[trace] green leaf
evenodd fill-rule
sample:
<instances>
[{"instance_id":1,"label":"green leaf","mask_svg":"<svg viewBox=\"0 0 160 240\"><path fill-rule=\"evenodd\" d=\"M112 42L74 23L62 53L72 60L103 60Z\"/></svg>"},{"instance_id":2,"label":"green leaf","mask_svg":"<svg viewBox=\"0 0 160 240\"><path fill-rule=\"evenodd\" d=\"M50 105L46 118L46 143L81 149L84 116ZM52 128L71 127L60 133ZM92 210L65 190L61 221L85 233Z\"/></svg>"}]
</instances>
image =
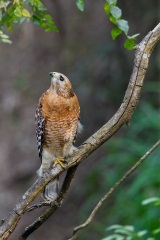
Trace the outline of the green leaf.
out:
<instances>
[{"instance_id":1,"label":"green leaf","mask_svg":"<svg viewBox=\"0 0 160 240\"><path fill-rule=\"evenodd\" d=\"M160 233L160 228L158 228L152 231L153 235L156 235Z\"/></svg>"},{"instance_id":2,"label":"green leaf","mask_svg":"<svg viewBox=\"0 0 160 240\"><path fill-rule=\"evenodd\" d=\"M45 12L41 13L43 14L45 20L52 20L52 17L48 14Z\"/></svg>"},{"instance_id":3,"label":"green leaf","mask_svg":"<svg viewBox=\"0 0 160 240\"><path fill-rule=\"evenodd\" d=\"M115 40L117 37L118 36L122 33L122 30L117 27L116 27L112 29L111 34L113 40Z\"/></svg>"},{"instance_id":4,"label":"green leaf","mask_svg":"<svg viewBox=\"0 0 160 240\"><path fill-rule=\"evenodd\" d=\"M104 5L104 9L107 15L111 14L110 13L110 5L106 2Z\"/></svg>"},{"instance_id":5,"label":"green leaf","mask_svg":"<svg viewBox=\"0 0 160 240\"><path fill-rule=\"evenodd\" d=\"M117 1L118 0L107 0L108 4L111 5L116 5Z\"/></svg>"},{"instance_id":6,"label":"green leaf","mask_svg":"<svg viewBox=\"0 0 160 240\"><path fill-rule=\"evenodd\" d=\"M116 232L114 233L117 233L121 235L130 236L132 236L133 233L125 229L118 229L114 231Z\"/></svg>"},{"instance_id":7,"label":"green leaf","mask_svg":"<svg viewBox=\"0 0 160 240\"><path fill-rule=\"evenodd\" d=\"M84 11L84 1L82 0L77 0L76 4L78 8L80 11Z\"/></svg>"},{"instance_id":8,"label":"green leaf","mask_svg":"<svg viewBox=\"0 0 160 240\"><path fill-rule=\"evenodd\" d=\"M7 39L1 39L2 42L11 44L13 42L11 40Z\"/></svg>"},{"instance_id":9,"label":"green leaf","mask_svg":"<svg viewBox=\"0 0 160 240\"><path fill-rule=\"evenodd\" d=\"M116 23L119 29L120 28L124 33L125 31L126 36L128 33L129 28L128 21L121 19L122 20L117 20Z\"/></svg>"},{"instance_id":10,"label":"green leaf","mask_svg":"<svg viewBox=\"0 0 160 240\"><path fill-rule=\"evenodd\" d=\"M124 47L129 50L132 50L133 48L136 44L135 43L135 39L127 39L124 44Z\"/></svg>"},{"instance_id":11,"label":"green leaf","mask_svg":"<svg viewBox=\"0 0 160 240\"><path fill-rule=\"evenodd\" d=\"M122 227L122 225L116 224L112 225L111 226L106 228L107 231L118 229Z\"/></svg>"},{"instance_id":12,"label":"green leaf","mask_svg":"<svg viewBox=\"0 0 160 240\"><path fill-rule=\"evenodd\" d=\"M116 20L111 14L109 18L109 19L112 23L116 24Z\"/></svg>"},{"instance_id":13,"label":"green leaf","mask_svg":"<svg viewBox=\"0 0 160 240\"><path fill-rule=\"evenodd\" d=\"M141 230L143 231L140 231L136 234L140 237L141 237L147 234L148 231L146 230Z\"/></svg>"},{"instance_id":14,"label":"green leaf","mask_svg":"<svg viewBox=\"0 0 160 240\"><path fill-rule=\"evenodd\" d=\"M36 16L34 15L32 15L32 22L37 25L40 25L41 23L40 19Z\"/></svg>"},{"instance_id":15,"label":"green leaf","mask_svg":"<svg viewBox=\"0 0 160 240\"><path fill-rule=\"evenodd\" d=\"M156 197L151 197L153 198L146 199L142 201L142 205L146 205L152 203L156 203L154 202L160 201L160 198Z\"/></svg>"},{"instance_id":16,"label":"green leaf","mask_svg":"<svg viewBox=\"0 0 160 240\"><path fill-rule=\"evenodd\" d=\"M11 24L9 25L7 25L9 31L12 32L13 30L13 25Z\"/></svg>"},{"instance_id":17,"label":"green leaf","mask_svg":"<svg viewBox=\"0 0 160 240\"><path fill-rule=\"evenodd\" d=\"M45 28L43 29L47 28L47 23L45 22L44 22L41 24L42 28Z\"/></svg>"},{"instance_id":18,"label":"green leaf","mask_svg":"<svg viewBox=\"0 0 160 240\"><path fill-rule=\"evenodd\" d=\"M0 37L4 39L8 39L9 37L9 36L5 34L1 34Z\"/></svg>"},{"instance_id":19,"label":"green leaf","mask_svg":"<svg viewBox=\"0 0 160 240\"><path fill-rule=\"evenodd\" d=\"M45 30L46 32L57 31L58 33L58 27L57 29L56 25L52 26L47 28L46 26Z\"/></svg>"},{"instance_id":20,"label":"green leaf","mask_svg":"<svg viewBox=\"0 0 160 240\"><path fill-rule=\"evenodd\" d=\"M126 225L122 226L123 228L129 231L132 231L133 233L134 229L135 231L134 226L130 225Z\"/></svg>"},{"instance_id":21,"label":"green leaf","mask_svg":"<svg viewBox=\"0 0 160 240\"><path fill-rule=\"evenodd\" d=\"M39 5L37 6L39 11L43 11L48 9L43 5Z\"/></svg>"},{"instance_id":22,"label":"green leaf","mask_svg":"<svg viewBox=\"0 0 160 240\"><path fill-rule=\"evenodd\" d=\"M111 6L110 8L110 12L115 19L119 19L121 17L122 13L121 9L119 7L115 6Z\"/></svg>"},{"instance_id":23,"label":"green leaf","mask_svg":"<svg viewBox=\"0 0 160 240\"><path fill-rule=\"evenodd\" d=\"M23 9L22 12L22 14L24 17L31 18L31 15L29 11L25 9Z\"/></svg>"},{"instance_id":24,"label":"green leaf","mask_svg":"<svg viewBox=\"0 0 160 240\"><path fill-rule=\"evenodd\" d=\"M14 11L15 16L20 17L22 17L22 13L20 8L18 6Z\"/></svg>"}]
</instances>

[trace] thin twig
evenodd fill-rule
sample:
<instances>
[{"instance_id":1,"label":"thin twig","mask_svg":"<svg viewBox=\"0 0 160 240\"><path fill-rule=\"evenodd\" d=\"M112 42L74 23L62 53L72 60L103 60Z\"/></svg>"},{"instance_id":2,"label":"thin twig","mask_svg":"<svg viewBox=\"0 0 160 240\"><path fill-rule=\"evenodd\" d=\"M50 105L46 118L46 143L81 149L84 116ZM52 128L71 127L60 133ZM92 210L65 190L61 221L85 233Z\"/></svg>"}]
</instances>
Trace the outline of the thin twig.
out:
<instances>
[{"instance_id":1,"label":"thin twig","mask_svg":"<svg viewBox=\"0 0 160 240\"><path fill-rule=\"evenodd\" d=\"M93 219L95 215L104 202L105 201L106 201L117 188L129 175L131 175L132 172L136 170L139 165L157 148L160 144L160 140L150 148L136 163L136 164L131 167L122 177L122 178L115 183L109 190L100 200L91 213L87 219L84 223L74 228L73 234L71 238L67 240L74 240L76 239L77 231L84 228L88 226Z\"/></svg>"},{"instance_id":2,"label":"thin twig","mask_svg":"<svg viewBox=\"0 0 160 240\"><path fill-rule=\"evenodd\" d=\"M40 202L35 204L28 207L25 212L30 212L36 209L38 209L42 207L51 205L51 203L49 202L43 201L45 202Z\"/></svg>"},{"instance_id":3,"label":"thin twig","mask_svg":"<svg viewBox=\"0 0 160 240\"><path fill-rule=\"evenodd\" d=\"M55 203L51 203L51 206L47 209L46 210L42 215L35 220L32 224L25 228L24 232L20 235L19 240L26 240L31 233L32 233L44 223L57 209L61 206L62 202L68 191L72 180L74 177L76 170L78 166L79 165L76 165L68 170L65 178L63 182L63 183L60 194L58 198Z\"/></svg>"}]
</instances>

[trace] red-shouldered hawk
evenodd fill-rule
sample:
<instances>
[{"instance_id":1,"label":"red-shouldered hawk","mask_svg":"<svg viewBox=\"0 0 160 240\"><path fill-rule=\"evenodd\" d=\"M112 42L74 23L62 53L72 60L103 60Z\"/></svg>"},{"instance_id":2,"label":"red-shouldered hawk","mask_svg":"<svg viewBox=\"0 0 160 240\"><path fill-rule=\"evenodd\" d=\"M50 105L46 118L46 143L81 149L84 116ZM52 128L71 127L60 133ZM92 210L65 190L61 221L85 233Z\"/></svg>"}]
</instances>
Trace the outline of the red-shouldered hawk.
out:
<instances>
[{"instance_id":1,"label":"red-shouldered hawk","mask_svg":"<svg viewBox=\"0 0 160 240\"><path fill-rule=\"evenodd\" d=\"M49 89L40 97L38 106L36 110L35 116L36 130L37 142L39 154L41 161L41 166L38 172L39 176L52 165L60 164L63 167L64 158L72 154L74 149L75 149L74 144L77 134L82 130L82 126L80 122L80 108L78 100L76 95L73 90L70 82L67 77L60 73L54 72L50 72L51 80L51 85ZM50 201L53 201L57 198L59 189L59 183L58 179L54 179L53 181L47 184L44 190L44 198Z\"/></svg>"}]
</instances>

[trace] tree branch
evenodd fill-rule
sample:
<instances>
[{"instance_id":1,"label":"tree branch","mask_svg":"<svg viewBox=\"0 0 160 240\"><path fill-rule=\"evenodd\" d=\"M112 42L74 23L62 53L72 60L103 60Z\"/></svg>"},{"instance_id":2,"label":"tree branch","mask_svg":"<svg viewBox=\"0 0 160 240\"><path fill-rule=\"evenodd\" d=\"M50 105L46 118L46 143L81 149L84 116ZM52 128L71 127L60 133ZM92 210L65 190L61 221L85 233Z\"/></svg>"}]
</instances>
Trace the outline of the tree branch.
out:
<instances>
[{"instance_id":1,"label":"tree branch","mask_svg":"<svg viewBox=\"0 0 160 240\"><path fill-rule=\"evenodd\" d=\"M124 182L126 178L131 175L132 172L136 170L139 165L157 148L160 144L160 140L155 144L145 153L143 157L138 160L135 165L134 165L118 180L109 190L100 200L91 213L87 219L84 223L74 228L73 234L71 238L67 240L75 240L77 235L77 231L78 231L88 226L93 219L95 215L104 202L105 201L107 200L118 187L120 184Z\"/></svg>"},{"instance_id":2,"label":"tree branch","mask_svg":"<svg viewBox=\"0 0 160 240\"><path fill-rule=\"evenodd\" d=\"M146 36L137 47L136 50L134 65L133 71L130 79L128 87L125 94L124 99L120 107L113 117L100 129L94 134L84 143L80 147L68 160L67 158L68 163L63 170L59 165L46 171L26 192L21 198L12 211L1 226L0 229L0 239L6 240L14 230L29 204L34 200L39 193L45 186L49 182L59 175L68 168L72 167L81 162L85 159L94 151L107 140L112 136L125 124L129 122L133 113L135 109L138 104L142 86L143 82L148 66L149 59L151 54L153 50L160 38L160 24L159 24L150 32Z\"/></svg>"},{"instance_id":3,"label":"tree branch","mask_svg":"<svg viewBox=\"0 0 160 240\"><path fill-rule=\"evenodd\" d=\"M23 240L27 239L30 234L32 233L44 223L57 209L61 206L62 202L68 191L72 180L75 174L76 170L78 166L77 164L76 166L72 167L69 169L68 170L65 179L64 179L60 194L56 202L52 203L50 207L39 217L35 220L32 224L25 228L24 232L20 235L19 240Z\"/></svg>"}]
</instances>

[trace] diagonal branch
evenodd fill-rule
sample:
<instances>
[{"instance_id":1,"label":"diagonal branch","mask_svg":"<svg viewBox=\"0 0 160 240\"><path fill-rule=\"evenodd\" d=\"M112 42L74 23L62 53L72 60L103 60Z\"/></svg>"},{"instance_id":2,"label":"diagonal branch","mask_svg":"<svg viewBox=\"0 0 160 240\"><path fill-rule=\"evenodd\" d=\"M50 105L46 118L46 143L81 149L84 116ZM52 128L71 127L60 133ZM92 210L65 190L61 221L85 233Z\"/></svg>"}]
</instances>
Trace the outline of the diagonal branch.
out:
<instances>
[{"instance_id":1,"label":"diagonal branch","mask_svg":"<svg viewBox=\"0 0 160 240\"><path fill-rule=\"evenodd\" d=\"M87 219L84 223L74 228L73 234L71 238L67 240L75 240L77 235L77 231L78 231L86 227L90 224L94 217L97 212L104 202L105 201L108 199L121 183L123 183L128 176L130 176L132 172L136 170L139 165L157 148L160 144L160 140L150 148L136 163L112 186L106 194L102 197L93 210Z\"/></svg>"},{"instance_id":2,"label":"diagonal branch","mask_svg":"<svg viewBox=\"0 0 160 240\"><path fill-rule=\"evenodd\" d=\"M148 66L150 56L153 50L160 38L160 23L154 29L147 34L147 35L136 48L135 58L133 71L125 94L124 99L119 109L109 121L101 128L82 144L78 150L68 159L68 163L64 169L58 166L51 168L42 175L25 193L1 226L0 229L0 240L6 240L14 230L29 204L33 201L46 184L59 175L68 168L72 167L81 162L85 159L94 151L101 145L110 138L125 124L129 122L134 111L138 104L142 86L143 86L143 82Z\"/></svg>"}]
</instances>

